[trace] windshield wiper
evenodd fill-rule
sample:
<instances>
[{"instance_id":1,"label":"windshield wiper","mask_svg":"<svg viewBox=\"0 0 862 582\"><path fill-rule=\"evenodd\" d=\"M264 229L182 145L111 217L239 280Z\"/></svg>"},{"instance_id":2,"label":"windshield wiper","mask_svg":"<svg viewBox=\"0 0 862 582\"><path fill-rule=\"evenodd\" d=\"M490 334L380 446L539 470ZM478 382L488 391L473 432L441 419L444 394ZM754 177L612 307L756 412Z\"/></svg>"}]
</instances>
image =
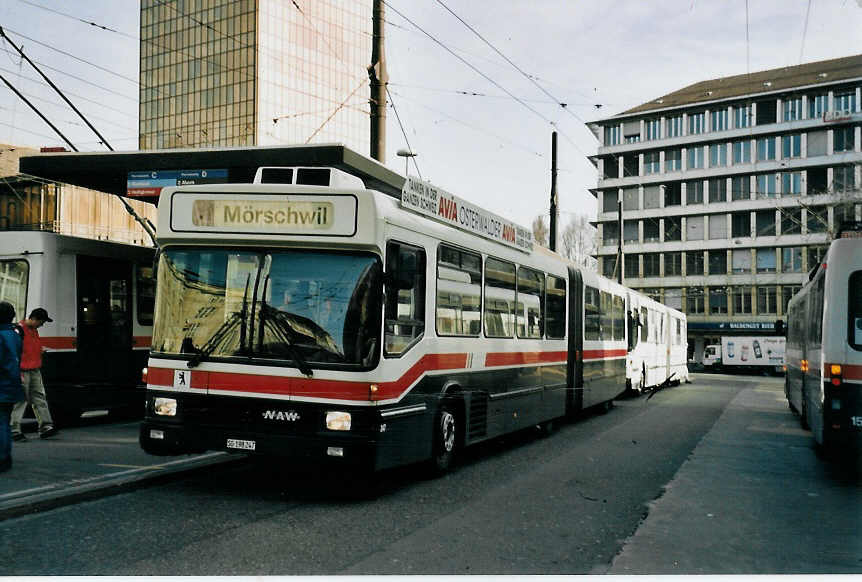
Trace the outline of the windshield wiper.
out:
<instances>
[{"instance_id":1,"label":"windshield wiper","mask_svg":"<svg viewBox=\"0 0 862 582\"><path fill-rule=\"evenodd\" d=\"M295 339L298 334L280 311L268 305L263 300L261 303L261 323L260 340L259 348L262 343L263 330L264 320L272 322L274 332L277 337L286 347L301 373L308 377L313 377L313 370L302 356L295 344Z\"/></svg>"},{"instance_id":2,"label":"windshield wiper","mask_svg":"<svg viewBox=\"0 0 862 582\"><path fill-rule=\"evenodd\" d=\"M247 313L247 296L249 284L250 274L248 274L246 282L241 311L232 313L228 319L218 327L211 337L207 341L187 363L188 368L196 367L216 349L238 323L242 326L240 330L240 353L245 352L245 341Z\"/></svg>"}]
</instances>

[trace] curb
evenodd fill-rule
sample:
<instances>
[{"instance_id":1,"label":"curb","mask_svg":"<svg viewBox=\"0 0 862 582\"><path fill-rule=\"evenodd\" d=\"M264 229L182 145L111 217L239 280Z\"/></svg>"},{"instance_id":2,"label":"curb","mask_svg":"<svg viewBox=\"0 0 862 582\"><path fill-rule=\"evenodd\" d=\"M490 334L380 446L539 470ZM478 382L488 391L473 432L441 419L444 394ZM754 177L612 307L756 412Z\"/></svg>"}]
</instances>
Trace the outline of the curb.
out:
<instances>
[{"instance_id":1,"label":"curb","mask_svg":"<svg viewBox=\"0 0 862 582\"><path fill-rule=\"evenodd\" d=\"M192 474L215 465L245 460L246 457L222 452L213 452L187 458L177 459L154 466L131 469L90 478L67 481L51 485L0 495L0 521L107 496L166 481L180 474Z\"/></svg>"}]
</instances>

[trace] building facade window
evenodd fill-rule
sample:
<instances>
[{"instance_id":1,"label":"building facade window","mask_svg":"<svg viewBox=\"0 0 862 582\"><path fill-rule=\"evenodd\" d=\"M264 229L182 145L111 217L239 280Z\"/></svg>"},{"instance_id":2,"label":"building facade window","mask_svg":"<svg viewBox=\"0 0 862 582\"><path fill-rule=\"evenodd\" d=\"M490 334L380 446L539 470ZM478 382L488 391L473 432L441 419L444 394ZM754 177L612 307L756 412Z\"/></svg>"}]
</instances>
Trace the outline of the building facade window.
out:
<instances>
[{"instance_id":1,"label":"building facade window","mask_svg":"<svg viewBox=\"0 0 862 582\"><path fill-rule=\"evenodd\" d=\"M827 131L823 130L818 130L816 131L809 131L807 135L807 157L809 158L823 156L827 155Z\"/></svg>"},{"instance_id":2,"label":"building facade window","mask_svg":"<svg viewBox=\"0 0 862 582\"><path fill-rule=\"evenodd\" d=\"M665 120L666 137L670 138L682 136L683 120L683 115L675 115L677 116L667 117Z\"/></svg>"},{"instance_id":3,"label":"building facade window","mask_svg":"<svg viewBox=\"0 0 862 582\"><path fill-rule=\"evenodd\" d=\"M732 142L732 148L733 164L736 165L750 163L751 161L751 140L742 140Z\"/></svg>"},{"instance_id":4,"label":"building facade window","mask_svg":"<svg viewBox=\"0 0 862 582\"><path fill-rule=\"evenodd\" d=\"M782 259L781 270L785 273L802 273L802 247L784 247L782 250Z\"/></svg>"},{"instance_id":5,"label":"building facade window","mask_svg":"<svg viewBox=\"0 0 862 582\"><path fill-rule=\"evenodd\" d=\"M799 196L802 192L802 172L783 172L781 176L782 191L781 192L782 196Z\"/></svg>"},{"instance_id":6,"label":"building facade window","mask_svg":"<svg viewBox=\"0 0 862 582\"><path fill-rule=\"evenodd\" d=\"M728 113L727 109L716 110L710 112L711 122L711 131L715 132L718 131L723 131L728 129Z\"/></svg>"},{"instance_id":7,"label":"building facade window","mask_svg":"<svg viewBox=\"0 0 862 582\"><path fill-rule=\"evenodd\" d=\"M706 129L705 124L706 117L704 112L700 112L696 113L688 114L688 135L692 135L704 133Z\"/></svg>"},{"instance_id":8,"label":"building facade window","mask_svg":"<svg viewBox=\"0 0 862 582\"><path fill-rule=\"evenodd\" d=\"M607 222L603 224L603 234L602 239L604 245L608 245L617 244L619 241L619 225L615 222Z\"/></svg>"},{"instance_id":9,"label":"building facade window","mask_svg":"<svg viewBox=\"0 0 862 582\"><path fill-rule=\"evenodd\" d=\"M808 233L822 233L827 232L829 226L828 221L828 208L824 206L817 207L811 206L806 208L807 212L806 224Z\"/></svg>"},{"instance_id":10,"label":"building facade window","mask_svg":"<svg viewBox=\"0 0 862 582\"><path fill-rule=\"evenodd\" d=\"M681 148L676 148L665 151L665 171L667 172L682 171L682 152Z\"/></svg>"},{"instance_id":11,"label":"building facade window","mask_svg":"<svg viewBox=\"0 0 862 582\"><path fill-rule=\"evenodd\" d=\"M705 161L704 154L705 146L694 146L687 148L687 169L700 169L705 167Z\"/></svg>"},{"instance_id":12,"label":"building facade window","mask_svg":"<svg viewBox=\"0 0 862 582\"><path fill-rule=\"evenodd\" d=\"M782 157L786 159L801 157L801 134L783 135L781 139L782 143Z\"/></svg>"},{"instance_id":13,"label":"building facade window","mask_svg":"<svg viewBox=\"0 0 862 582\"><path fill-rule=\"evenodd\" d=\"M704 200L703 192L704 190L704 184L703 180L687 181L686 184L686 201L687 205L702 204Z\"/></svg>"},{"instance_id":14,"label":"building facade window","mask_svg":"<svg viewBox=\"0 0 862 582\"><path fill-rule=\"evenodd\" d=\"M709 240L719 240L728 238L726 214L715 214L709 216Z\"/></svg>"},{"instance_id":15,"label":"building facade window","mask_svg":"<svg viewBox=\"0 0 862 582\"><path fill-rule=\"evenodd\" d=\"M762 174L757 176L756 177L756 198L761 199L777 197L777 174Z\"/></svg>"},{"instance_id":16,"label":"building facade window","mask_svg":"<svg viewBox=\"0 0 862 582\"><path fill-rule=\"evenodd\" d=\"M681 183L676 182L663 185L664 195L664 205L665 207L681 205Z\"/></svg>"},{"instance_id":17,"label":"building facade window","mask_svg":"<svg viewBox=\"0 0 862 582\"><path fill-rule=\"evenodd\" d=\"M686 219L686 241L703 240L704 238L704 216L688 216Z\"/></svg>"},{"instance_id":18,"label":"building facade window","mask_svg":"<svg viewBox=\"0 0 862 582\"><path fill-rule=\"evenodd\" d=\"M620 143L620 136L621 132L619 124L614 126L606 126L604 129L604 145L608 146L617 145Z\"/></svg>"},{"instance_id":19,"label":"building facade window","mask_svg":"<svg viewBox=\"0 0 862 582\"><path fill-rule=\"evenodd\" d=\"M703 251L686 251L685 255L686 267L686 276L704 275L704 255Z\"/></svg>"},{"instance_id":20,"label":"building facade window","mask_svg":"<svg viewBox=\"0 0 862 582\"><path fill-rule=\"evenodd\" d=\"M834 94L834 99L833 103L834 107L834 111L838 112L841 111L852 113L856 111L855 103L856 101L855 90L851 90Z\"/></svg>"},{"instance_id":21,"label":"building facade window","mask_svg":"<svg viewBox=\"0 0 862 582\"><path fill-rule=\"evenodd\" d=\"M602 274L603 276L611 279L615 278L616 257L612 256L606 256L602 258Z\"/></svg>"},{"instance_id":22,"label":"building facade window","mask_svg":"<svg viewBox=\"0 0 862 582\"><path fill-rule=\"evenodd\" d=\"M702 287L690 287L686 289L686 314L704 314L705 311L704 306L704 292Z\"/></svg>"},{"instance_id":23,"label":"building facade window","mask_svg":"<svg viewBox=\"0 0 862 582\"><path fill-rule=\"evenodd\" d=\"M605 190L602 194L602 211L606 213L609 212L614 212L618 211L618 206L619 194L617 190Z\"/></svg>"},{"instance_id":24,"label":"building facade window","mask_svg":"<svg viewBox=\"0 0 862 582\"><path fill-rule=\"evenodd\" d=\"M626 278L640 278L639 267L639 255L635 254L626 254L624 257L624 274Z\"/></svg>"},{"instance_id":25,"label":"building facade window","mask_svg":"<svg viewBox=\"0 0 862 582\"><path fill-rule=\"evenodd\" d=\"M664 258L665 276L678 276L682 275L682 252L671 252L669 253L665 253Z\"/></svg>"},{"instance_id":26,"label":"building facade window","mask_svg":"<svg viewBox=\"0 0 862 582\"><path fill-rule=\"evenodd\" d=\"M639 192L637 187L629 187L623 189L622 193L623 209L626 211L639 209Z\"/></svg>"},{"instance_id":27,"label":"building facade window","mask_svg":"<svg viewBox=\"0 0 862 582\"><path fill-rule=\"evenodd\" d=\"M660 225L659 218L645 218L643 221L643 234L644 242L656 242L660 241Z\"/></svg>"},{"instance_id":28,"label":"building facade window","mask_svg":"<svg viewBox=\"0 0 862 582\"><path fill-rule=\"evenodd\" d=\"M801 234L802 219L801 212L801 208L788 207L790 208L780 208L781 218L781 234L786 235Z\"/></svg>"},{"instance_id":29,"label":"building facade window","mask_svg":"<svg viewBox=\"0 0 862 582\"><path fill-rule=\"evenodd\" d=\"M757 161L761 161L776 160L776 138L774 137L757 138Z\"/></svg>"},{"instance_id":30,"label":"building facade window","mask_svg":"<svg viewBox=\"0 0 862 582\"><path fill-rule=\"evenodd\" d=\"M643 265L644 277L660 277L660 253L643 253Z\"/></svg>"},{"instance_id":31,"label":"building facade window","mask_svg":"<svg viewBox=\"0 0 862 582\"><path fill-rule=\"evenodd\" d=\"M808 95L808 107L809 119L821 118L828 110L828 95L826 94Z\"/></svg>"},{"instance_id":32,"label":"building facade window","mask_svg":"<svg viewBox=\"0 0 862 582\"><path fill-rule=\"evenodd\" d=\"M731 255L732 255L731 268L733 274L744 274L751 273L751 249L733 249Z\"/></svg>"},{"instance_id":33,"label":"building facade window","mask_svg":"<svg viewBox=\"0 0 862 582\"><path fill-rule=\"evenodd\" d=\"M673 309L682 310L682 288L664 288L664 298L663 300L664 304Z\"/></svg>"},{"instance_id":34,"label":"building facade window","mask_svg":"<svg viewBox=\"0 0 862 582\"><path fill-rule=\"evenodd\" d=\"M727 294L725 288L716 288L712 287L709 292L709 312L711 315L716 314L728 314L728 307Z\"/></svg>"},{"instance_id":35,"label":"building facade window","mask_svg":"<svg viewBox=\"0 0 862 582\"><path fill-rule=\"evenodd\" d=\"M746 128L750 126L751 114L751 105L744 105L742 106L735 106L733 110L734 122L734 127L738 129L741 128Z\"/></svg>"},{"instance_id":36,"label":"building facade window","mask_svg":"<svg viewBox=\"0 0 862 582\"><path fill-rule=\"evenodd\" d=\"M776 286L759 286L757 289L757 306L758 314L777 314L776 293Z\"/></svg>"},{"instance_id":37,"label":"building facade window","mask_svg":"<svg viewBox=\"0 0 862 582\"><path fill-rule=\"evenodd\" d=\"M710 167L722 167L727 165L727 143L721 143L719 144L713 144L709 146L710 163Z\"/></svg>"},{"instance_id":38,"label":"building facade window","mask_svg":"<svg viewBox=\"0 0 862 582\"><path fill-rule=\"evenodd\" d=\"M786 315L789 302L794 295L801 290L801 286L790 286L786 285L782 287L782 313Z\"/></svg>"},{"instance_id":39,"label":"building facade window","mask_svg":"<svg viewBox=\"0 0 862 582\"><path fill-rule=\"evenodd\" d=\"M855 168L851 165L845 165L843 166L838 166L833 168L833 190L836 192L849 192L855 190Z\"/></svg>"},{"instance_id":40,"label":"building facade window","mask_svg":"<svg viewBox=\"0 0 862 582\"><path fill-rule=\"evenodd\" d=\"M733 301L733 310L734 314L751 314L753 301L752 299L753 289L751 286L737 286L732 289Z\"/></svg>"},{"instance_id":41,"label":"building facade window","mask_svg":"<svg viewBox=\"0 0 862 582\"><path fill-rule=\"evenodd\" d=\"M661 138L660 132L661 128L661 119L650 119L645 121L645 128L646 140L650 141L657 140Z\"/></svg>"},{"instance_id":42,"label":"building facade window","mask_svg":"<svg viewBox=\"0 0 862 582\"><path fill-rule=\"evenodd\" d=\"M855 128L852 126L837 127L833 131L833 151L837 153L840 152L853 151L855 138Z\"/></svg>"},{"instance_id":43,"label":"building facade window","mask_svg":"<svg viewBox=\"0 0 862 582\"><path fill-rule=\"evenodd\" d=\"M756 211L756 236L760 237L767 236L775 236L776 230L775 211L773 210Z\"/></svg>"},{"instance_id":44,"label":"building facade window","mask_svg":"<svg viewBox=\"0 0 862 582\"><path fill-rule=\"evenodd\" d=\"M723 275L727 274L727 252L724 250L716 250L712 251L708 251L709 265L709 275Z\"/></svg>"},{"instance_id":45,"label":"building facade window","mask_svg":"<svg viewBox=\"0 0 862 582\"><path fill-rule=\"evenodd\" d=\"M783 113L783 121L793 121L802 119L802 97L791 97L784 100L782 105Z\"/></svg>"},{"instance_id":46,"label":"building facade window","mask_svg":"<svg viewBox=\"0 0 862 582\"><path fill-rule=\"evenodd\" d=\"M665 232L664 241L682 241L682 229L681 224L682 218L678 216L675 217L666 217L664 220L664 230Z\"/></svg>"},{"instance_id":47,"label":"building facade window","mask_svg":"<svg viewBox=\"0 0 862 582\"><path fill-rule=\"evenodd\" d=\"M740 237L751 237L751 227L750 212L745 211L743 212L735 212L731 214L731 237L735 238Z\"/></svg>"},{"instance_id":48,"label":"building facade window","mask_svg":"<svg viewBox=\"0 0 862 582\"><path fill-rule=\"evenodd\" d=\"M660 152L655 151L653 152L648 152L644 154L644 173L647 175L660 173Z\"/></svg>"},{"instance_id":49,"label":"building facade window","mask_svg":"<svg viewBox=\"0 0 862 582\"><path fill-rule=\"evenodd\" d=\"M814 267L820 264L826 255L828 247L824 246L813 246L811 247L807 247L807 264L806 269L810 271Z\"/></svg>"},{"instance_id":50,"label":"building facade window","mask_svg":"<svg viewBox=\"0 0 862 582\"><path fill-rule=\"evenodd\" d=\"M751 198L750 189L750 176L736 176L731 179L731 192L733 201L740 200L748 200Z\"/></svg>"},{"instance_id":51,"label":"building facade window","mask_svg":"<svg viewBox=\"0 0 862 582\"><path fill-rule=\"evenodd\" d=\"M627 243L632 242L639 243L639 221L635 220L625 220L624 222L623 241Z\"/></svg>"},{"instance_id":52,"label":"building facade window","mask_svg":"<svg viewBox=\"0 0 862 582\"><path fill-rule=\"evenodd\" d=\"M777 123L777 101L774 99L767 99L769 100L757 101L755 113L756 121L756 125L760 126Z\"/></svg>"},{"instance_id":53,"label":"building facade window","mask_svg":"<svg viewBox=\"0 0 862 582\"><path fill-rule=\"evenodd\" d=\"M756 251L756 273L776 273L776 253L774 248L758 248Z\"/></svg>"},{"instance_id":54,"label":"building facade window","mask_svg":"<svg viewBox=\"0 0 862 582\"><path fill-rule=\"evenodd\" d=\"M726 202L727 200L727 183L725 178L715 178L709 180L708 184L709 186L709 203Z\"/></svg>"}]
</instances>

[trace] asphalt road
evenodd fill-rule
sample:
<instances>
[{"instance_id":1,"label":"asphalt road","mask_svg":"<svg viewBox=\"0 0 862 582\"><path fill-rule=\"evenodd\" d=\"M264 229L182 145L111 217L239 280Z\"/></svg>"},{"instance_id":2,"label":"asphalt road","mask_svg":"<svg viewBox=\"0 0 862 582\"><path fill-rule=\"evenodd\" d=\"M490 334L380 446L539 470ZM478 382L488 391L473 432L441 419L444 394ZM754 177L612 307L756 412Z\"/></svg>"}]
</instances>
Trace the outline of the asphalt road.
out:
<instances>
[{"instance_id":1,"label":"asphalt road","mask_svg":"<svg viewBox=\"0 0 862 582\"><path fill-rule=\"evenodd\" d=\"M775 390L781 379L699 375L697 382L660 391L653 395L621 399L609 414L590 414L561 426L547 439L528 431L466 451L453 473L431 480L412 468L392 472L375 499L358 499L344 493L346 478L303 475L247 463L233 464L165 484L37 514L0 522L2 575L235 575L406 574L604 574L637 532L654 501L661 498L679 470L739 392L766 382Z\"/></svg>"}]
</instances>

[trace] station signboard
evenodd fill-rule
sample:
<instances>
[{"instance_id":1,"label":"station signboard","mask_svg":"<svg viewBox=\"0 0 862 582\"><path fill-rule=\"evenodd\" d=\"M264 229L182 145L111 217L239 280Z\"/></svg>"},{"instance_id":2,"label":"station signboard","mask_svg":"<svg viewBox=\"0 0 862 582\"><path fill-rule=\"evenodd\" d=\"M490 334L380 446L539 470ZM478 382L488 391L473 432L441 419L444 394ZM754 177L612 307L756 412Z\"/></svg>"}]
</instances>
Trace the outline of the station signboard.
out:
<instances>
[{"instance_id":1,"label":"station signboard","mask_svg":"<svg viewBox=\"0 0 862 582\"><path fill-rule=\"evenodd\" d=\"M163 188L186 185L195 185L219 183L226 183L228 179L228 169L198 169L196 170L168 170L134 171L128 173L127 180L127 196L135 198L150 198L159 196Z\"/></svg>"}]
</instances>

